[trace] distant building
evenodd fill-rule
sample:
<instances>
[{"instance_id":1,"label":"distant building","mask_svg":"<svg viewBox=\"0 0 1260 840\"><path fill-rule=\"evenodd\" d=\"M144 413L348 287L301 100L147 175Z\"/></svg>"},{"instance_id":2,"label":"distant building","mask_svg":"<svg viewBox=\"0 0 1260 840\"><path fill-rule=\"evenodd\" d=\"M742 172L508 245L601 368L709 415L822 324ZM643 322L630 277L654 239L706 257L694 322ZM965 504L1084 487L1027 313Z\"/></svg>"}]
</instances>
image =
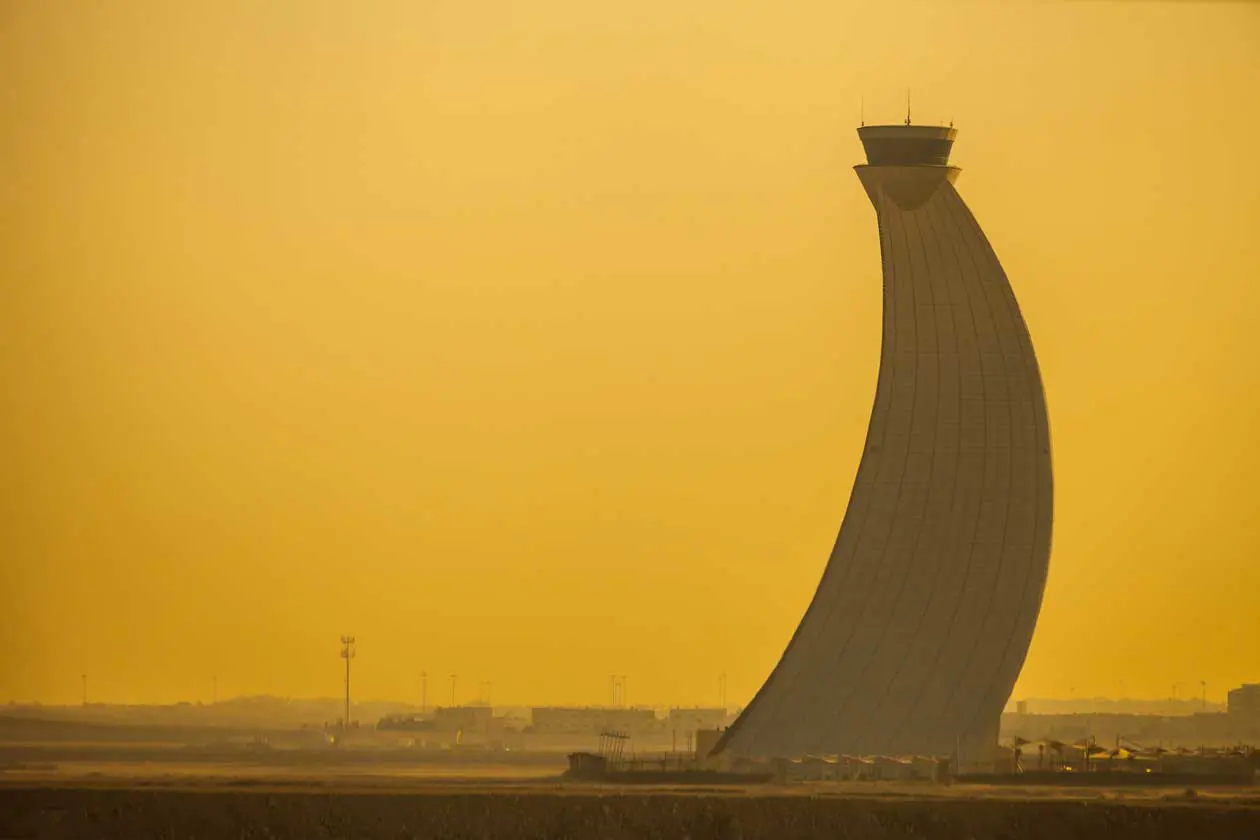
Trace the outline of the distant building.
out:
<instances>
[{"instance_id":1,"label":"distant building","mask_svg":"<svg viewBox=\"0 0 1260 840\"><path fill-rule=\"evenodd\" d=\"M1229 715L1249 718L1260 719L1260 684L1245 684L1228 692L1227 709Z\"/></svg>"},{"instance_id":2,"label":"distant building","mask_svg":"<svg viewBox=\"0 0 1260 840\"><path fill-rule=\"evenodd\" d=\"M722 730L716 728L712 729L702 729L695 731L694 737L695 753L697 759L702 760L708 757L721 738Z\"/></svg>"},{"instance_id":3,"label":"distant building","mask_svg":"<svg viewBox=\"0 0 1260 840\"><path fill-rule=\"evenodd\" d=\"M666 726L670 731L680 734L690 734L700 730L718 730L724 727L728 714L725 708L694 707L692 708L671 708L669 714Z\"/></svg>"},{"instance_id":4,"label":"distant building","mask_svg":"<svg viewBox=\"0 0 1260 840\"><path fill-rule=\"evenodd\" d=\"M440 732L487 732L490 728L493 717L493 709L489 706L455 706L453 707L440 707L435 710L433 720L433 730Z\"/></svg>"},{"instance_id":5,"label":"distant building","mask_svg":"<svg viewBox=\"0 0 1260 840\"><path fill-rule=\"evenodd\" d=\"M532 711L532 731L537 734L598 734L604 730L622 731L631 734L644 734L657 731L659 726L654 710L633 708L573 707L535 707Z\"/></svg>"},{"instance_id":6,"label":"distant building","mask_svg":"<svg viewBox=\"0 0 1260 840\"><path fill-rule=\"evenodd\" d=\"M376 729L384 731L434 731L434 725L432 721L421 718L413 714L401 714L397 715L386 715L379 720Z\"/></svg>"}]
</instances>

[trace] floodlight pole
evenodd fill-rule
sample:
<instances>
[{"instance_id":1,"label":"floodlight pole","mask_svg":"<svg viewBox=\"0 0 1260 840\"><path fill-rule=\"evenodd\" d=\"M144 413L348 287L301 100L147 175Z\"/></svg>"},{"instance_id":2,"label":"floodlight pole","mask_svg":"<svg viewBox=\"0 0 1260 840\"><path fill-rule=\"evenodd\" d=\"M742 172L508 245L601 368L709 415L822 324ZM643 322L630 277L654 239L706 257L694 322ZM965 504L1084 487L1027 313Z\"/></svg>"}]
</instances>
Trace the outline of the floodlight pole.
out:
<instances>
[{"instance_id":1,"label":"floodlight pole","mask_svg":"<svg viewBox=\"0 0 1260 840\"><path fill-rule=\"evenodd\" d=\"M348 730L350 725L351 687L351 661L355 656L355 637L348 635L343 635L340 640L342 645L340 656L345 660L345 707L342 730Z\"/></svg>"}]
</instances>

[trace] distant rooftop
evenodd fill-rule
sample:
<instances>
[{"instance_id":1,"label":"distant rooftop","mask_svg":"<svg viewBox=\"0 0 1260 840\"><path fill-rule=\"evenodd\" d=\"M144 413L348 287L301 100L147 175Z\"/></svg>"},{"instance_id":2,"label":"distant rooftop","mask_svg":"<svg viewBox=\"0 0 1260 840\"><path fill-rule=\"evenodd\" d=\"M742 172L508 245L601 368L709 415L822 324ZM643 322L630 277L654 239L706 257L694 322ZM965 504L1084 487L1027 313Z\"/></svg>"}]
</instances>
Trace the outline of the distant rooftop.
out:
<instances>
[{"instance_id":1,"label":"distant rooftop","mask_svg":"<svg viewBox=\"0 0 1260 840\"><path fill-rule=\"evenodd\" d=\"M878 125L858 127L858 134L865 148L868 164L874 166L948 166L949 156L957 132L953 127L918 125Z\"/></svg>"}]
</instances>

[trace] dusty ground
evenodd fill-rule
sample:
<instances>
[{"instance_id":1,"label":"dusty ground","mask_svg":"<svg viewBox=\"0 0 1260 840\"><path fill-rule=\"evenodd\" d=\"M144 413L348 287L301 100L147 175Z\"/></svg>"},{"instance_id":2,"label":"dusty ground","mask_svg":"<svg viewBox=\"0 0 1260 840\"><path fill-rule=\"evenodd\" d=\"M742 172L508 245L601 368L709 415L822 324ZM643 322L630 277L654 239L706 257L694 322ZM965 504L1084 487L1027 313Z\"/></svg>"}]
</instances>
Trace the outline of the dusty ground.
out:
<instances>
[{"instance_id":1,"label":"dusty ground","mask_svg":"<svg viewBox=\"0 0 1260 840\"><path fill-rule=\"evenodd\" d=\"M614 788L563 782L539 768L477 766L461 773L449 767L395 769L338 767L320 771L198 763L194 765L66 765L7 769L0 773L0 840L23 838L357 838L361 840L530 838L742 840L812 838L911 838L959 840L993 838L1168 838L1202 840L1260 838L1260 792L1254 789L1168 790L1038 789L867 783L767 786L727 789L665 788Z\"/></svg>"}]
</instances>

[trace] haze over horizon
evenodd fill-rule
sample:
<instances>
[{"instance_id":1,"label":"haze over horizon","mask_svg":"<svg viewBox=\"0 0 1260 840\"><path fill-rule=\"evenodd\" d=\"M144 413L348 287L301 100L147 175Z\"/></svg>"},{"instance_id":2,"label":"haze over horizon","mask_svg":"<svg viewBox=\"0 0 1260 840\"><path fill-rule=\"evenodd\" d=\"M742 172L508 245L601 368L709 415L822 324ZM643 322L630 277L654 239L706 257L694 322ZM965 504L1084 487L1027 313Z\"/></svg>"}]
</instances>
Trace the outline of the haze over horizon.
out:
<instances>
[{"instance_id":1,"label":"haze over horizon","mask_svg":"<svg viewBox=\"0 0 1260 840\"><path fill-rule=\"evenodd\" d=\"M774 665L816 587L848 498L871 406L880 339L880 268L875 216L851 167L863 159L856 123L902 122L909 87L915 122L954 122L961 189L1003 262L1030 326L1047 387L1057 485L1049 587L1016 697L1161 696L1206 679L1212 702L1238 683L1260 681L1256 493L1260 462L1259 156L1260 5L1231 3L803 3L641 3L620 10L567 0L341 4L320 0L248 6L139 0L126 4L0 2L0 431L5 482L0 494L0 699L78 702L85 671L96 701L165 702L234 695L336 696L341 680L337 636L357 635L356 696L417 699L423 670L434 703L457 672L465 701L491 679L496 702L601 703L612 673L629 675L629 700L710 705L725 671L731 705L746 703Z\"/></svg>"}]
</instances>

